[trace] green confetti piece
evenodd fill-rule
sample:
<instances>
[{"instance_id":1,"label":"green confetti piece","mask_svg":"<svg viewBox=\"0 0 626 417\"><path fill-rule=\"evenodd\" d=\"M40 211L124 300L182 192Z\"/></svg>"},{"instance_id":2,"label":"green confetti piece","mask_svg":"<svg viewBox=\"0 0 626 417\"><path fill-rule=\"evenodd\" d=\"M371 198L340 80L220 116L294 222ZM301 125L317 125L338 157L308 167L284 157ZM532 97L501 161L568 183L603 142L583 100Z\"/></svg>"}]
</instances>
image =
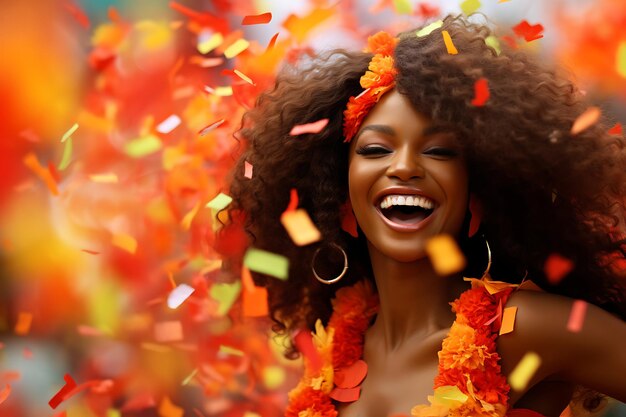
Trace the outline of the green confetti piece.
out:
<instances>
[{"instance_id":1,"label":"green confetti piece","mask_svg":"<svg viewBox=\"0 0 626 417\"><path fill-rule=\"evenodd\" d=\"M225 345L220 345L219 352L219 353L232 355L237 356L244 356L244 352L238 349L233 348Z\"/></svg>"},{"instance_id":2,"label":"green confetti piece","mask_svg":"<svg viewBox=\"0 0 626 417\"><path fill-rule=\"evenodd\" d=\"M66 141L69 137L70 138L73 133L77 130L79 126L78 123L76 123L67 131L66 131L62 137L61 141L62 143Z\"/></svg>"},{"instance_id":3,"label":"green confetti piece","mask_svg":"<svg viewBox=\"0 0 626 417\"><path fill-rule=\"evenodd\" d=\"M73 148L72 138L70 136L65 142L65 144L61 161L58 166L58 169L61 171L65 170L69 165L71 160Z\"/></svg>"},{"instance_id":4,"label":"green confetti piece","mask_svg":"<svg viewBox=\"0 0 626 417\"><path fill-rule=\"evenodd\" d=\"M151 134L138 138L132 140L127 143L124 147L124 151L130 156L135 158L139 158L153 153L161 149L162 143L159 138Z\"/></svg>"},{"instance_id":5,"label":"green confetti piece","mask_svg":"<svg viewBox=\"0 0 626 417\"><path fill-rule=\"evenodd\" d=\"M238 281L232 284L224 283L218 283L213 285L210 290L210 296L219 303L217 310L217 316L225 316L231 308L234 303L237 299L241 291L241 283Z\"/></svg>"},{"instance_id":6,"label":"green confetti piece","mask_svg":"<svg viewBox=\"0 0 626 417\"><path fill-rule=\"evenodd\" d=\"M408 0L394 0L394 6L397 13L402 14L411 14L412 11L411 4Z\"/></svg>"},{"instance_id":7,"label":"green confetti piece","mask_svg":"<svg viewBox=\"0 0 626 417\"><path fill-rule=\"evenodd\" d=\"M196 367L182 382L181 385L184 386L188 385L195 376L197 374L198 370Z\"/></svg>"},{"instance_id":8,"label":"green confetti piece","mask_svg":"<svg viewBox=\"0 0 626 417\"><path fill-rule=\"evenodd\" d=\"M461 9L464 14L468 16L474 13L481 5L480 1L478 0L464 0L460 5Z\"/></svg>"},{"instance_id":9,"label":"green confetti piece","mask_svg":"<svg viewBox=\"0 0 626 417\"><path fill-rule=\"evenodd\" d=\"M626 41L622 41L619 45L617 50L616 63L616 69L619 75L626 78Z\"/></svg>"},{"instance_id":10,"label":"green confetti piece","mask_svg":"<svg viewBox=\"0 0 626 417\"><path fill-rule=\"evenodd\" d=\"M496 36L492 35L491 35L486 38L485 39L485 44L490 47L494 49L497 55L500 55L501 52L500 43Z\"/></svg>"},{"instance_id":11,"label":"green confetti piece","mask_svg":"<svg viewBox=\"0 0 626 417\"><path fill-rule=\"evenodd\" d=\"M289 260L284 256L258 249L249 248L246 253L243 260L244 264L248 269L275 277L282 280L286 280L288 277Z\"/></svg>"},{"instance_id":12,"label":"green confetti piece","mask_svg":"<svg viewBox=\"0 0 626 417\"><path fill-rule=\"evenodd\" d=\"M207 208L210 208L216 211L219 211L225 208L231 203L233 199L229 196L223 193L220 193L209 202L206 205Z\"/></svg>"},{"instance_id":13,"label":"green confetti piece","mask_svg":"<svg viewBox=\"0 0 626 417\"><path fill-rule=\"evenodd\" d=\"M421 37L429 35L430 33L436 29L440 28L443 24L443 20L438 20L428 25L416 32L416 37Z\"/></svg>"}]
</instances>

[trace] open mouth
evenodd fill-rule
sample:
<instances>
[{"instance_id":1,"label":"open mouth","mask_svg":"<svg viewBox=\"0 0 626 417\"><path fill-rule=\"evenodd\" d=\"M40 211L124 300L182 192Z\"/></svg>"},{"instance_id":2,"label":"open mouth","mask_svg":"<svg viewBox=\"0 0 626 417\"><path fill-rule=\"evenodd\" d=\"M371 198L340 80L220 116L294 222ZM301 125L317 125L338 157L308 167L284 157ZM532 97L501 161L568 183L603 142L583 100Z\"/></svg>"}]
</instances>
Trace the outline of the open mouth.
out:
<instances>
[{"instance_id":1,"label":"open mouth","mask_svg":"<svg viewBox=\"0 0 626 417\"><path fill-rule=\"evenodd\" d=\"M378 205L379 210L383 217L394 224L402 226L415 226L421 223L429 217L434 212L436 205L434 201L424 196L418 195L403 195L395 194L393 195L388 195L382 198Z\"/></svg>"}]
</instances>

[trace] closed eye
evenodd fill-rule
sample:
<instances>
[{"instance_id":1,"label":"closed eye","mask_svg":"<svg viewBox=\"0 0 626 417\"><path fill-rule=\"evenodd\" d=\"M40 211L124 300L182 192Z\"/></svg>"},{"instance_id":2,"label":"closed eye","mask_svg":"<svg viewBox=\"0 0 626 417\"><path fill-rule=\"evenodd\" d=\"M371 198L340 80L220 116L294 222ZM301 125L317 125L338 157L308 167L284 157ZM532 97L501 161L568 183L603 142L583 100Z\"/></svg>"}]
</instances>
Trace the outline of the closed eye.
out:
<instances>
[{"instance_id":1,"label":"closed eye","mask_svg":"<svg viewBox=\"0 0 626 417\"><path fill-rule=\"evenodd\" d=\"M357 148L355 152L360 155L368 156L373 155L382 155L387 154L391 152L390 150L384 147L380 146L363 146L365 147L361 147Z\"/></svg>"},{"instance_id":2,"label":"closed eye","mask_svg":"<svg viewBox=\"0 0 626 417\"><path fill-rule=\"evenodd\" d=\"M425 151L424 153L428 155L432 155L438 157L445 157L450 158L458 156L459 154L456 150L448 148L440 147L433 147L435 148L430 148Z\"/></svg>"}]
</instances>

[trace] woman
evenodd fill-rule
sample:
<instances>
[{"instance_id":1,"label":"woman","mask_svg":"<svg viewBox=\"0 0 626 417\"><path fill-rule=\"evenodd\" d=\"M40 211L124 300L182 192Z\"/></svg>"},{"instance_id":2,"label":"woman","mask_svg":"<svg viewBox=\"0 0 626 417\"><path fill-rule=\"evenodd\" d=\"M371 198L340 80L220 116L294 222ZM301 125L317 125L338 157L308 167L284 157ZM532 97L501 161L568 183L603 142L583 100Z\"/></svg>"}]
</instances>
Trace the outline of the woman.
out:
<instances>
[{"instance_id":1,"label":"woman","mask_svg":"<svg viewBox=\"0 0 626 417\"><path fill-rule=\"evenodd\" d=\"M294 334L300 329L315 330L313 351L307 351L307 337L295 337L307 357L304 379L291 393L287 416L388 416L393 414L422 416L517 415L559 415L570 402L578 385L626 401L624 346L626 342L624 291L625 150L622 137L609 135L602 121L572 128L586 108L579 91L563 77L521 52L503 46L501 53L485 43L489 30L450 16L438 24L394 38L382 33L370 38L367 52L335 51L281 72L274 89L261 96L256 107L245 116L242 133L246 146L236 168L231 188L233 210L251 236L251 246L287 256L290 261L287 282L255 273L256 283L268 287L271 313L278 331ZM296 189L299 207L305 209L323 236L319 243L295 246L279 221L290 200L290 189ZM437 259L449 260L454 248L439 251L433 241L448 247L452 236L465 254L466 268L439 269ZM290 136L292 126L327 119L328 123L320 133ZM587 307L574 299L589 301L582 328L567 328L573 307ZM513 331L499 335L506 307L518 307ZM348 233L352 212L359 226L356 239ZM477 97L481 80L486 80L490 97ZM254 166L252 179L243 175L246 162ZM531 279L543 291L527 291ZM566 266L558 275L554 264Z\"/></svg>"}]
</instances>

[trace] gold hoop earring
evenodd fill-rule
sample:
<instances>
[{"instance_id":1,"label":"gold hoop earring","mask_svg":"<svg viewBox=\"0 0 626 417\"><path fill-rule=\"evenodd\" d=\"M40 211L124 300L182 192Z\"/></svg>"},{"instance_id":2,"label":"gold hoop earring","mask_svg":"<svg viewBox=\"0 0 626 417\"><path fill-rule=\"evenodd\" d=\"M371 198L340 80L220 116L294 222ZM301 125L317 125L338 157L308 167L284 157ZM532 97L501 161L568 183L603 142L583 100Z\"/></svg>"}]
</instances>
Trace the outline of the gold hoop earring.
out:
<instances>
[{"instance_id":1,"label":"gold hoop earring","mask_svg":"<svg viewBox=\"0 0 626 417\"><path fill-rule=\"evenodd\" d=\"M335 247L340 250L343 256L344 260L344 266L342 272L336 277L328 280L321 277L316 272L314 267L316 258L322 248L321 247L316 250L313 256L311 263L311 268L314 275L316 279L320 282L324 284L330 285L335 283L342 279L345 275L348 269L348 258L346 253L342 247L335 243L330 243L330 247L331 246Z\"/></svg>"},{"instance_id":2,"label":"gold hoop earring","mask_svg":"<svg viewBox=\"0 0 626 417\"><path fill-rule=\"evenodd\" d=\"M490 277L489 273L492 263L492 256L489 244L487 239L483 236L485 240L487 251L488 257L488 261L487 266L482 276L485 277Z\"/></svg>"}]
</instances>

